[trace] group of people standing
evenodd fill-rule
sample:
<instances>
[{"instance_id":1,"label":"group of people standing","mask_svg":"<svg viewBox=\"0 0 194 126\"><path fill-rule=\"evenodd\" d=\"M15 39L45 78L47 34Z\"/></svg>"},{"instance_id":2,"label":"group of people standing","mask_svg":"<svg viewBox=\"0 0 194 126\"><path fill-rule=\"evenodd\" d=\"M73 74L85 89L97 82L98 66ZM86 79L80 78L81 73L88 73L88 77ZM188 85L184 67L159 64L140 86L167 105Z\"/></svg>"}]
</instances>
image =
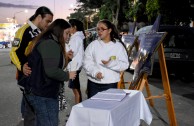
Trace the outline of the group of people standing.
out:
<instances>
[{"instance_id":1,"label":"group of people standing","mask_svg":"<svg viewBox=\"0 0 194 126\"><path fill-rule=\"evenodd\" d=\"M60 107L58 99L60 92L64 90L64 81L68 81L68 86L72 89L75 96L75 102L76 104L82 101L82 96L80 88L79 74L82 69L83 68L88 78L87 89L88 99L99 92L112 88L117 88L117 84L120 79L120 72L126 70L129 66L128 56L125 48L119 37L116 27L109 21L105 19L98 22L97 27L98 38L89 44L85 50L86 38L83 23L76 19L70 19L68 22L63 19L57 19L52 22L53 18L53 13L48 8L43 6L37 9L34 15L29 19L28 23L20 28L17 32L10 53L11 60L17 68L16 80L18 80L18 84L23 92L23 102L26 106L21 109L24 114L24 126L58 126L58 116Z\"/></svg>"}]
</instances>

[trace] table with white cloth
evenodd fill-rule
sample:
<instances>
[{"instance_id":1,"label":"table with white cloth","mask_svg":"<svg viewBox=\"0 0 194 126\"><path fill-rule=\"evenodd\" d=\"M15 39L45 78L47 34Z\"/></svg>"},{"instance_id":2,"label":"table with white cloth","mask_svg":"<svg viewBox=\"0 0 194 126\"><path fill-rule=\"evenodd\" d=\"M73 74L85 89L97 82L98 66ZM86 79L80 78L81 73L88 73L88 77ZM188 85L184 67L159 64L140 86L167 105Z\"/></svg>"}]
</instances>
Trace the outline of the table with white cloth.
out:
<instances>
[{"instance_id":1,"label":"table with white cloth","mask_svg":"<svg viewBox=\"0 0 194 126\"><path fill-rule=\"evenodd\" d=\"M88 99L78 104L73 106L70 115L66 124L66 126L139 126L141 122L141 120L144 120L149 126L151 123L152 119L152 115L146 101L144 96L143 96L142 92L134 90L122 90L122 91L126 92L126 96L120 101L114 100L110 100L92 99ZM115 89L117 90L121 90L122 89Z\"/></svg>"}]
</instances>

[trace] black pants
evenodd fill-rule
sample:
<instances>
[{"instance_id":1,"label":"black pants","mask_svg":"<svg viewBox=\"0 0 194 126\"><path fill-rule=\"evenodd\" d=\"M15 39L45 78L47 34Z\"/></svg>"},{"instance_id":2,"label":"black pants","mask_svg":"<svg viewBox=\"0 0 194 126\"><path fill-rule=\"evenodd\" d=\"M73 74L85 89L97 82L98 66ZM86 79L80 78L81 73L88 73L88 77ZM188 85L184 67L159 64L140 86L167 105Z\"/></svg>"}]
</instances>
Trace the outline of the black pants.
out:
<instances>
[{"instance_id":1,"label":"black pants","mask_svg":"<svg viewBox=\"0 0 194 126\"><path fill-rule=\"evenodd\" d=\"M69 80L69 82L68 87L72 89L80 89L80 84L79 75L81 71L82 70L78 70L76 73L76 78L73 80Z\"/></svg>"},{"instance_id":2,"label":"black pants","mask_svg":"<svg viewBox=\"0 0 194 126\"><path fill-rule=\"evenodd\" d=\"M117 86L118 82L115 83L103 84L96 83L89 80L88 81L87 87L88 93L88 98L92 97L93 96L99 92L104 91L111 88L117 88Z\"/></svg>"}]
</instances>

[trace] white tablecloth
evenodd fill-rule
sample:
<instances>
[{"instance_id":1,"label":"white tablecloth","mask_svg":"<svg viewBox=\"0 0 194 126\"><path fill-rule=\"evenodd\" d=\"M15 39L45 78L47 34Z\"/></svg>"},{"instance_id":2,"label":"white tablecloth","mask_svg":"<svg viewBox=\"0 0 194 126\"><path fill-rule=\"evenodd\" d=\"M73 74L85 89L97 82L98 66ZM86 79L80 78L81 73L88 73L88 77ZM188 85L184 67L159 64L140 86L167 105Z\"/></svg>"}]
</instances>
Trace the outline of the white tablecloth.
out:
<instances>
[{"instance_id":1,"label":"white tablecloth","mask_svg":"<svg viewBox=\"0 0 194 126\"><path fill-rule=\"evenodd\" d=\"M114 101L96 100L88 99L84 101L83 102L73 106L71 111L70 116L66 124L66 126L139 126L140 124L140 120L144 120L149 126L152 120L152 115L150 111L146 101L142 93L143 92L132 90L124 90L124 91L129 93L130 91L130 94L125 97L122 101Z\"/></svg>"}]
</instances>

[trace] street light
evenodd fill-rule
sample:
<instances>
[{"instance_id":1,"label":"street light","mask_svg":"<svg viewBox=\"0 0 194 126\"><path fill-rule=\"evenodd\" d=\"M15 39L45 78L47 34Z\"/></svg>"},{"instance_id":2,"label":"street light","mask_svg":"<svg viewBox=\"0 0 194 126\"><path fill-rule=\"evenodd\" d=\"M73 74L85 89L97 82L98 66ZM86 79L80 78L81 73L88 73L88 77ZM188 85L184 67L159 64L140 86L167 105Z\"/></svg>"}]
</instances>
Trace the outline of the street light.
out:
<instances>
[{"instance_id":1,"label":"street light","mask_svg":"<svg viewBox=\"0 0 194 126\"><path fill-rule=\"evenodd\" d=\"M28 10L25 10L21 11L15 12L13 18L13 22L14 24L17 23L16 20L16 14L21 13L23 12L28 13Z\"/></svg>"}]
</instances>

